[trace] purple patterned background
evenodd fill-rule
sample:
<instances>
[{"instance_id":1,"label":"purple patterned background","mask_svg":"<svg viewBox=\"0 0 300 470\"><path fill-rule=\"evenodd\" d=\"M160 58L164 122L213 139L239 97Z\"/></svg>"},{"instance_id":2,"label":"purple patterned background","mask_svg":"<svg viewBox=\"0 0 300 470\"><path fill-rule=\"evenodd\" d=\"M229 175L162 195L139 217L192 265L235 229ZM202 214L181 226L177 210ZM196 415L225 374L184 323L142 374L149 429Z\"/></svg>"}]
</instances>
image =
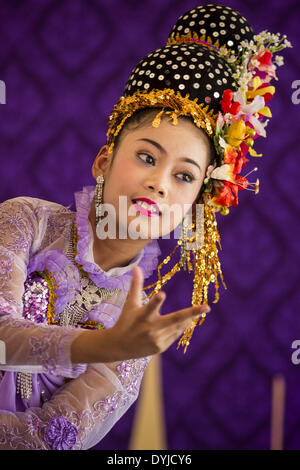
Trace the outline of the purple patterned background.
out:
<instances>
[{"instance_id":1,"label":"purple patterned background","mask_svg":"<svg viewBox=\"0 0 300 470\"><path fill-rule=\"evenodd\" d=\"M219 304L211 304L212 310L202 327L197 329L186 355L174 345L162 356L165 416L169 449L270 449L271 386L274 375L281 373L286 382L284 449L300 449L300 367L291 363L291 343L300 337L299 210L298 131L298 119L300 107L292 103L292 81L300 79L299 60L299 23L300 5L298 1L227 0L224 4L238 10L250 21L256 33L264 29L287 34L294 47L283 52L286 65L278 69L279 83L270 106L274 116L267 127L268 138L257 142L256 150L263 153L263 158L251 164L250 169L258 163L259 171L253 178L260 177L261 189L258 195L245 191L240 193L240 205L226 217L218 216L223 249L220 254L227 290L221 288ZM168 34L177 18L187 10L209 2L162 0L80 0L0 0L0 79L6 83L6 104L0 106L1 201L18 196L31 196L54 201L66 205L74 203L72 194L84 185L93 184L91 166L99 148L105 143L107 117L122 91L131 70L143 56L165 44ZM164 288L168 296L163 308L163 314L185 307L190 301L192 289L191 282L182 272ZM127 449L135 407L134 405L109 434L96 447L100 449ZM161 244L164 256L170 252L171 243L165 240Z\"/></svg>"}]
</instances>

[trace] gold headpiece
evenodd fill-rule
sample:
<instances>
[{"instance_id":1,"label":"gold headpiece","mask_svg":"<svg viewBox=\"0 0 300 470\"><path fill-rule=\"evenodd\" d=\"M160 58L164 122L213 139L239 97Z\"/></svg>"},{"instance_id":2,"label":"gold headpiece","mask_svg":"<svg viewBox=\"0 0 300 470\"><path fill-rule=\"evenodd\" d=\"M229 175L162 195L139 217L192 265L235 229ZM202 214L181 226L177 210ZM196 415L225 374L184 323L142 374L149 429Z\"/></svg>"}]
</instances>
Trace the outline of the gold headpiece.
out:
<instances>
[{"instance_id":1,"label":"gold headpiece","mask_svg":"<svg viewBox=\"0 0 300 470\"><path fill-rule=\"evenodd\" d=\"M176 126L179 115L191 116L197 126L203 128L209 136L213 136L215 132L217 115L213 114L212 110L208 111L208 105L206 106L201 103L197 103L197 98L190 100L188 93L184 98L178 91L177 93L172 89L166 89L162 90L154 89L149 92L147 90L143 91L139 90L131 96L126 97L122 96L114 107L109 118L109 128L107 134L107 143L109 146L109 153L112 153L115 139L120 132L126 120L138 110L145 108L163 108L154 119L152 124L155 128L159 126L163 113L169 114ZM173 111L165 111L165 108L170 109Z\"/></svg>"}]
</instances>

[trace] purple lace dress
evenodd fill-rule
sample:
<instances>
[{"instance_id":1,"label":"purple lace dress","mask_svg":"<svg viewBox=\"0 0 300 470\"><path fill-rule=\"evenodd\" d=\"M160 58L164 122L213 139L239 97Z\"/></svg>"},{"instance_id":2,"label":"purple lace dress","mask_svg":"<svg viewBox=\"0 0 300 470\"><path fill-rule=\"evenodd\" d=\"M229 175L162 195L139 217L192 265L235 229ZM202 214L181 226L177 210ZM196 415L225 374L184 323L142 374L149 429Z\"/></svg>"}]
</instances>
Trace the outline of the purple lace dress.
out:
<instances>
[{"instance_id":1,"label":"purple lace dress","mask_svg":"<svg viewBox=\"0 0 300 470\"><path fill-rule=\"evenodd\" d=\"M105 272L93 260L93 232L88 217L94 194L94 186L88 186L75 194L76 212L56 203L29 197L19 197L5 201L0 206L0 340L4 342L6 355L5 364L0 364L0 449L88 449L100 441L137 398L142 377L151 357L104 364L71 364L71 343L84 328L111 328L118 318L130 287L132 267L137 264L142 268L145 278L149 277L157 265L160 250L156 240L151 241L126 267L113 268Z\"/></svg>"}]
</instances>

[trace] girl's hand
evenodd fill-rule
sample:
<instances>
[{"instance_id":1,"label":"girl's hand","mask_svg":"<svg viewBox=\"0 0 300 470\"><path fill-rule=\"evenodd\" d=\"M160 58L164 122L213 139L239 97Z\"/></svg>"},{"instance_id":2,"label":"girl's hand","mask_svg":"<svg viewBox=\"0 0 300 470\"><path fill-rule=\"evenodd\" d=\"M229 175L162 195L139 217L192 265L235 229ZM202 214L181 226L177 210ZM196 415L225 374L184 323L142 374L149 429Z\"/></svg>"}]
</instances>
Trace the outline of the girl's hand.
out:
<instances>
[{"instance_id":1,"label":"girl's hand","mask_svg":"<svg viewBox=\"0 0 300 470\"><path fill-rule=\"evenodd\" d=\"M120 360L143 357L165 351L186 329L192 325L192 321L202 313L210 311L210 307L207 305L190 307L165 315L160 315L160 309L166 297L165 293L161 291L152 298L147 304L143 305L142 302L143 298L142 291L144 280L142 271L138 266L134 266L131 286L126 300L119 318L114 327L105 331L111 335L110 349L115 360Z\"/></svg>"}]
</instances>

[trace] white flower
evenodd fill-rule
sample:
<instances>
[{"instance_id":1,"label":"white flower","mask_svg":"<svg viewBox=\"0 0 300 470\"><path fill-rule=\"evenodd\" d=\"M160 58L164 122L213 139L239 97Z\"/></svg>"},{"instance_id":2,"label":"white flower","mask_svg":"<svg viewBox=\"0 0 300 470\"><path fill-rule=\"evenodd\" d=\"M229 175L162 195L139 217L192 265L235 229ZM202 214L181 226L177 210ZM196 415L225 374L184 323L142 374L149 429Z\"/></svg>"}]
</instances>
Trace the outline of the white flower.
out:
<instances>
[{"instance_id":1,"label":"white flower","mask_svg":"<svg viewBox=\"0 0 300 470\"><path fill-rule=\"evenodd\" d=\"M209 165L206 172L206 178L204 180L204 184L206 184L210 178L212 176L210 176L213 170L215 169L216 165Z\"/></svg>"},{"instance_id":2,"label":"white flower","mask_svg":"<svg viewBox=\"0 0 300 470\"><path fill-rule=\"evenodd\" d=\"M283 56L275 56L275 59L274 60L277 65L280 66L284 65L284 60Z\"/></svg>"},{"instance_id":3,"label":"white flower","mask_svg":"<svg viewBox=\"0 0 300 470\"><path fill-rule=\"evenodd\" d=\"M242 40L244 41L240 41L242 42L240 43L242 47L247 48L249 47L249 45L248 41Z\"/></svg>"},{"instance_id":4,"label":"white flower","mask_svg":"<svg viewBox=\"0 0 300 470\"><path fill-rule=\"evenodd\" d=\"M284 45L286 47L292 48L293 46L292 47L291 42L286 39L285 38Z\"/></svg>"},{"instance_id":5,"label":"white flower","mask_svg":"<svg viewBox=\"0 0 300 470\"><path fill-rule=\"evenodd\" d=\"M216 123L216 130L217 134L222 128L224 124L224 120L223 116L221 112L219 112L218 117Z\"/></svg>"},{"instance_id":6,"label":"white flower","mask_svg":"<svg viewBox=\"0 0 300 470\"><path fill-rule=\"evenodd\" d=\"M251 62L250 68L251 70L255 68L258 68L260 64L258 60L256 59L252 59Z\"/></svg>"},{"instance_id":7,"label":"white flower","mask_svg":"<svg viewBox=\"0 0 300 470\"><path fill-rule=\"evenodd\" d=\"M234 63L236 61L236 57L234 55L232 56L227 59L228 63Z\"/></svg>"},{"instance_id":8,"label":"white flower","mask_svg":"<svg viewBox=\"0 0 300 470\"><path fill-rule=\"evenodd\" d=\"M258 135L266 137L266 133L262 124L255 116L255 113L261 109L265 106L265 101L263 96L256 96L250 104L246 104L244 97L241 92L243 90L239 90L234 93L234 101L238 101L241 105L241 109L239 114L251 115L248 120L253 126Z\"/></svg>"},{"instance_id":9,"label":"white flower","mask_svg":"<svg viewBox=\"0 0 300 470\"><path fill-rule=\"evenodd\" d=\"M228 52L227 47L226 49L223 45L223 47L221 47L219 51L221 55L222 55L226 56Z\"/></svg>"},{"instance_id":10,"label":"white flower","mask_svg":"<svg viewBox=\"0 0 300 470\"><path fill-rule=\"evenodd\" d=\"M219 137L219 141L220 147L224 148L224 150L228 149L226 148L229 147L229 143L228 145L222 137Z\"/></svg>"},{"instance_id":11,"label":"white flower","mask_svg":"<svg viewBox=\"0 0 300 470\"><path fill-rule=\"evenodd\" d=\"M216 168L211 172L210 177L215 179L231 181L234 177L233 173L232 172L233 165L231 164L224 164L219 167Z\"/></svg>"}]
</instances>

